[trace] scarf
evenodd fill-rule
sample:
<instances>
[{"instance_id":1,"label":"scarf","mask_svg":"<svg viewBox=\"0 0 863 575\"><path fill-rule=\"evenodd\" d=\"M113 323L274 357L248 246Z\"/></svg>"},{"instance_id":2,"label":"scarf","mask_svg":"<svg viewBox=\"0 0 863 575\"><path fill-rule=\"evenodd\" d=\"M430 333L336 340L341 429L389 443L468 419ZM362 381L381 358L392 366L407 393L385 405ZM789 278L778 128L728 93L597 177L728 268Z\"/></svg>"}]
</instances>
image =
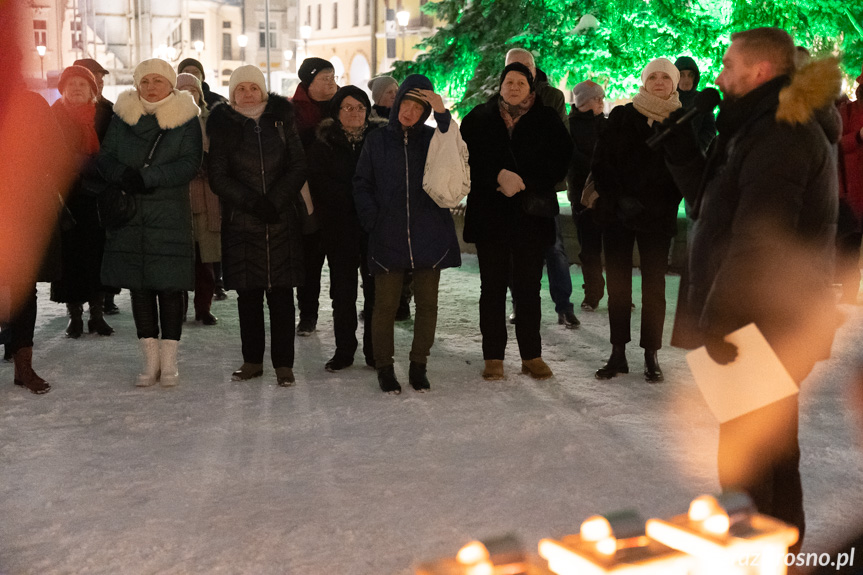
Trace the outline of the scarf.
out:
<instances>
[{"instance_id":1,"label":"scarf","mask_svg":"<svg viewBox=\"0 0 863 575\"><path fill-rule=\"evenodd\" d=\"M144 99L145 98L140 98L143 108L146 114L155 114L158 108L159 108L175 97L175 93L171 92L168 96L157 102L150 102Z\"/></svg>"},{"instance_id":2,"label":"scarf","mask_svg":"<svg viewBox=\"0 0 863 575\"><path fill-rule=\"evenodd\" d=\"M530 110L534 104L536 95L535 92L531 92L521 103L513 106L505 102L501 96L499 99L499 108L501 116L507 128L510 137L515 126L522 116Z\"/></svg>"},{"instance_id":3,"label":"scarf","mask_svg":"<svg viewBox=\"0 0 863 575\"><path fill-rule=\"evenodd\" d=\"M648 125L652 127L653 121L662 122L674 111L681 107L681 103L677 92L673 92L669 98L665 100L651 94L642 86L632 100L633 105L637 111L648 118Z\"/></svg>"},{"instance_id":4,"label":"scarf","mask_svg":"<svg viewBox=\"0 0 863 575\"><path fill-rule=\"evenodd\" d=\"M348 141L353 147L357 144L363 141L365 131L368 127L368 123L366 121L361 127L351 130L350 130L343 125L341 125L342 130Z\"/></svg>"},{"instance_id":5,"label":"scarf","mask_svg":"<svg viewBox=\"0 0 863 575\"><path fill-rule=\"evenodd\" d=\"M260 103L250 106L241 107L236 104L231 104L231 106L235 111L244 116L258 122L266 107L267 103L268 102L264 101Z\"/></svg>"},{"instance_id":6,"label":"scarf","mask_svg":"<svg viewBox=\"0 0 863 575\"><path fill-rule=\"evenodd\" d=\"M79 142L81 147L77 151L85 155L90 156L96 154L99 150L100 144L95 129L95 114L96 110L95 103L90 103L77 106L71 106L62 100L63 105L69 117L78 128L81 136Z\"/></svg>"}]
</instances>

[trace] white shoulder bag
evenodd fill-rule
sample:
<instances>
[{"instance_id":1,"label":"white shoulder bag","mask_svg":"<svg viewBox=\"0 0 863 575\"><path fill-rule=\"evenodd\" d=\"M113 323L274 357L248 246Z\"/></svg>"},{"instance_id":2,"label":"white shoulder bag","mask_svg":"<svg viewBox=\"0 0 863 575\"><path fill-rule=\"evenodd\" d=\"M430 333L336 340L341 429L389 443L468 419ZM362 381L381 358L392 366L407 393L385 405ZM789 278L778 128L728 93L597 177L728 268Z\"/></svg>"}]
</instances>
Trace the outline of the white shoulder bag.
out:
<instances>
[{"instance_id":1,"label":"white shoulder bag","mask_svg":"<svg viewBox=\"0 0 863 575\"><path fill-rule=\"evenodd\" d=\"M467 196L470 190L470 169L468 161L469 155L467 146L461 137L458 124L455 120L451 120L447 132L441 132L437 127L431 140L423 175L423 188L438 206L445 208L453 208L459 205L462 199Z\"/></svg>"}]
</instances>

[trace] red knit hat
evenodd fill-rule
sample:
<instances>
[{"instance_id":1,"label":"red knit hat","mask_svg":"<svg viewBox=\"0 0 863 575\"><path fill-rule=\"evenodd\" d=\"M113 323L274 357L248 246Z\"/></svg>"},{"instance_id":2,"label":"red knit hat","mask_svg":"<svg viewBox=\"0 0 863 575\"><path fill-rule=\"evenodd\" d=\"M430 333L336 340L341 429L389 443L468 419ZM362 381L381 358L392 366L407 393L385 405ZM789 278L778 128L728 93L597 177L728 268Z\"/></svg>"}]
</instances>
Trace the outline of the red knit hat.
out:
<instances>
[{"instance_id":1,"label":"red knit hat","mask_svg":"<svg viewBox=\"0 0 863 575\"><path fill-rule=\"evenodd\" d=\"M61 94L63 93L66 83L73 77L80 77L87 81L91 89L92 94L94 98L98 96L98 91L95 78L92 72L88 69L82 66L77 65L73 65L64 69L60 77L58 84L58 89Z\"/></svg>"}]
</instances>

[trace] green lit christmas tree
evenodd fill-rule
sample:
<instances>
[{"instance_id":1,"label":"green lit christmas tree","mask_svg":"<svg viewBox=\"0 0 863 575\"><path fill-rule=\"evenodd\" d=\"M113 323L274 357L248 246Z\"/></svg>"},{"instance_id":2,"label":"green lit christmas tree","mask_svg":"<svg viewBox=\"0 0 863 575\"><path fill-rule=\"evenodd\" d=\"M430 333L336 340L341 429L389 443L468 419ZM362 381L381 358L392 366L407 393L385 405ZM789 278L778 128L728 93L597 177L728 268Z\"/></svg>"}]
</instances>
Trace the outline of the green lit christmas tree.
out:
<instances>
[{"instance_id":1,"label":"green lit christmas tree","mask_svg":"<svg viewBox=\"0 0 863 575\"><path fill-rule=\"evenodd\" d=\"M453 107L460 116L488 98L495 91L507 49L520 46L537 54L537 66L546 72L554 85L565 79L567 89L585 79L592 79L604 85L610 98L631 96L637 89L640 71L650 59L662 56L672 59L682 55L692 56L702 70L701 88L713 81L721 69L721 59L732 32L760 26L778 26L790 32L798 45L806 46L814 56L842 55L845 70L853 80L863 64L863 0L609 0L443 0L425 5L425 10L447 23L418 46L426 52L414 62L396 62L395 76L401 78L413 72L428 75L437 88L458 103Z\"/></svg>"}]
</instances>

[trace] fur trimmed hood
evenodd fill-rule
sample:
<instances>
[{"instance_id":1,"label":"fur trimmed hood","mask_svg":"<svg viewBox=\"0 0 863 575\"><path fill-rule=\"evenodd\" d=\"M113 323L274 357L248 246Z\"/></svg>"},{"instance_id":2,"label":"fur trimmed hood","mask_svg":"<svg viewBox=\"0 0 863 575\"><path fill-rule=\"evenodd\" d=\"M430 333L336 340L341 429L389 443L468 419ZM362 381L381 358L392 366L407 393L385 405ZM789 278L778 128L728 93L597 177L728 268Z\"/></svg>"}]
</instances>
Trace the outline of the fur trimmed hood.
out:
<instances>
[{"instance_id":1,"label":"fur trimmed hood","mask_svg":"<svg viewBox=\"0 0 863 575\"><path fill-rule=\"evenodd\" d=\"M776 113L776 121L793 125L805 123L815 116L817 110L833 105L840 94L842 77L837 58L828 58L814 61L796 72L790 84L781 90L779 94L779 106Z\"/></svg>"},{"instance_id":2,"label":"fur trimmed hood","mask_svg":"<svg viewBox=\"0 0 863 575\"><path fill-rule=\"evenodd\" d=\"M200 111L193 98L188 92L179 91L175 89L172 93L174 98L158 108L155 114L159 127L166 130L176 128L183 125L193 118L198 117ZM142 116L146 114L137 90L131 89L121 93L118 97L113 109L115 114L128 125L132 126L136 125Z\"/></svg>"}]
</instances>

